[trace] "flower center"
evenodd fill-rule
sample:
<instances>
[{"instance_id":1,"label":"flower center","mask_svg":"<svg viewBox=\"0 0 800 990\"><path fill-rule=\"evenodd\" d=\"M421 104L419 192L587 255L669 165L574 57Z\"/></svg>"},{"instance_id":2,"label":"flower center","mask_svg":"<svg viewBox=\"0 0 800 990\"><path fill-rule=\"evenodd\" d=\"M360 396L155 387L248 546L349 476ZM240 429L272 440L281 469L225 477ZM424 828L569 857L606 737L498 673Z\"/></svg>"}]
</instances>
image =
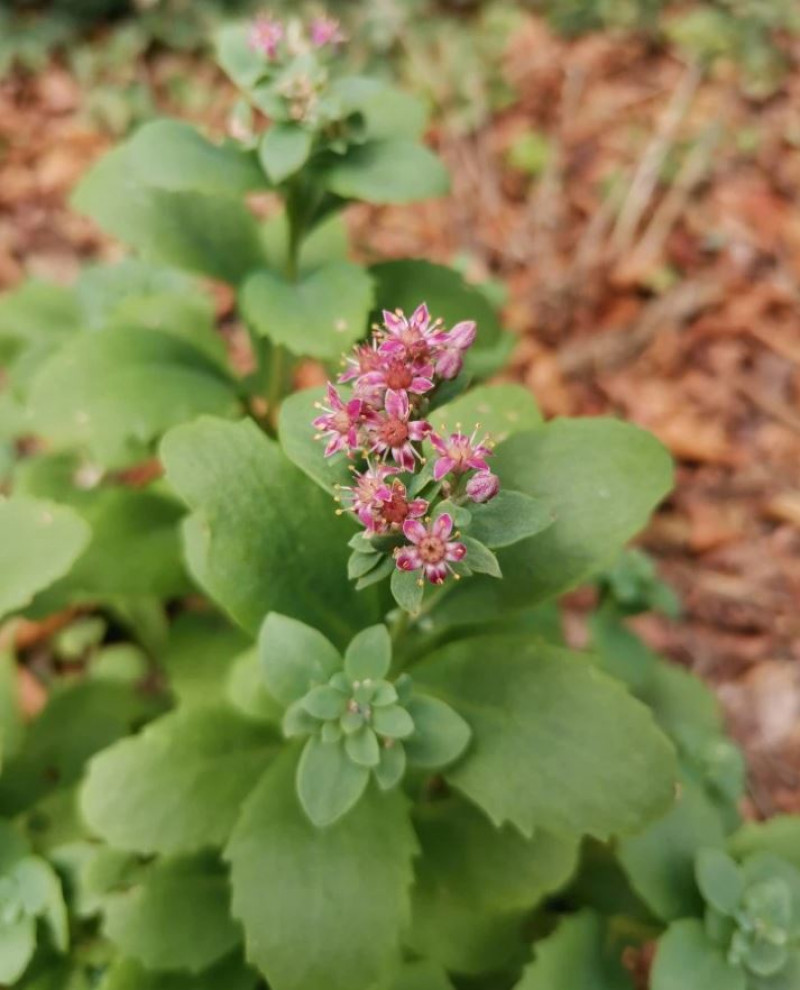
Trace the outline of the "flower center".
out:
<instances>
[{"instance_id":1,"label":"flower center","mask_svg":"<svg viewBox=\"0 0 800 990\"><path fill-rule=\"evenodd\" d=\"M388 388L394 390L402 390L406 389L412 384L413 378L413 373L403 362L397 361L391 364L386 374L386 380Z\"/></svg>"},{"instance_id":2,"label":"flower center","mask_svg":"<svg viewBox=\"0 0 800 990\"><path fill-rule=\"evenodd\" d=\"M379 436L382 441L392 448L404 445L408 438L408 426L403 420L392 418L386 420L380 427L378 431Z\"/></svg>"},{"instance_id":3,"label":"flower center","mask_svg":"<svg viewBox=\"0 0 800 990\"><path fill-rule=\"evenodd\" d=\"M469 444L465 437L452 442L448 446L448 455L456 464L455 470L463 469L464 465L470 454Z\"/></svg>"},{"instance_id":4,"label":"flower center","mask_svg":"<svg viewBox=\"0 0 800 990\"><path fill-rule=\"evenodd\" d=\"M381 366L382 358L380 354L372 348L366 347L360 351L358 359L359 369L362 374L378 369Z\"/></svg>"},{"instance_id":5,"label":"flower center","mask_svg":"<svg viewBox=\"0 0 800 990\"><path fill-rule=\"evenodd\" d=\"M409 511L409 506L404 496L399 493L393 493L391 500L383 504L381 512L383 517L388 524L402 524L408 515Z\"/></svg>"},{"instance_id":6,"label":"flower center","mask_svg":"<svg viewBox=\"0 0 800 990\"><path fill-rule=\"evenodd\" d=\"M429 564L439 563L444 558L446 551L446 547L444 541L434 535L428 534L418 543L418 551L424 563Z\"/></svg>"},{"instance_id":7,"label":"flower center","mask_svg":"<svg viewBox=\"0 0 800 990\"><path fill-rule=\"evenodd\" d=\"M347 411L343 409L337 411L333 414L331 422L334 427L339 433L344 434L349 431L351 424L350 417Z\"/></svg>"}]
</instances>

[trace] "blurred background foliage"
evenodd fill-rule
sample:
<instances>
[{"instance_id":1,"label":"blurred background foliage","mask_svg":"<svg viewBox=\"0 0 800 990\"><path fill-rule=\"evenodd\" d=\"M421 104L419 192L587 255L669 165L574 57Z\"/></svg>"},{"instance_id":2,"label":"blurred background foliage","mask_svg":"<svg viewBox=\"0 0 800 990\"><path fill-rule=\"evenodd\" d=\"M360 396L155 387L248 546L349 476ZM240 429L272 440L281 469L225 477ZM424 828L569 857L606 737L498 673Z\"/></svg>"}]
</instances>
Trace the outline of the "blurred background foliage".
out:
<instances>
[{"instance_id":1,"label":"blurred background foliage","mask_svg":"<svg viewBox=\"0 0 800 990\"><path fill-rule=\"evenodd\" d=\"M406 83L425 94L448 123L458 130L470 130L514 99L501 71L502 54L525 12L543 14L555 30L568 37L609 30L638 35L655 48L674 45L680 55L710 70L721 64L735 67L744 94L757 99L767 98L779 88L788 64L785 47L800 30L800 4L795 0L699 0L675 3L668 0L373 0L331 0L325 6L341 17L360 44L352 57L400 75ZM226 19L268 9L285 14L320 8L320 3L287 0L93 0L0 0L0 78L16 66L32 73L43 68L55 52L86 85L114 85L125 90L130 112L109 113L109 128L117 132L146 118L151 110L147 93L133 76L137 58L155 48L186 52L203 52L215 28Z\"/></svg>"}]
</instances>

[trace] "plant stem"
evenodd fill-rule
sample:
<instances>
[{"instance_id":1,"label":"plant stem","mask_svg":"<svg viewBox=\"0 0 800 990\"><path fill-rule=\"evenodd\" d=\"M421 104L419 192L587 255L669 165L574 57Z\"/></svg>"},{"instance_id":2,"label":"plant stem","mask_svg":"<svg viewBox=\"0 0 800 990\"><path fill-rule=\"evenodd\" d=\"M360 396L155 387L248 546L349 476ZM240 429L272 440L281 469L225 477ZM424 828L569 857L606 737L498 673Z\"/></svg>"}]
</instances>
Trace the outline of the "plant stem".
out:
<instances>
[{"instance_id":1,"label":"plant stem","mask_svg":"<svg viewBox=\"0 0 800 990\"><path fill-rule=\"evenodd\" d=\"M277 433L277 423L279 407L284 394L284 384L286 351L281 345L274 345L271 349L266 377L266 387L267 415L273 432Z\"/></svg>"}]
</instances>

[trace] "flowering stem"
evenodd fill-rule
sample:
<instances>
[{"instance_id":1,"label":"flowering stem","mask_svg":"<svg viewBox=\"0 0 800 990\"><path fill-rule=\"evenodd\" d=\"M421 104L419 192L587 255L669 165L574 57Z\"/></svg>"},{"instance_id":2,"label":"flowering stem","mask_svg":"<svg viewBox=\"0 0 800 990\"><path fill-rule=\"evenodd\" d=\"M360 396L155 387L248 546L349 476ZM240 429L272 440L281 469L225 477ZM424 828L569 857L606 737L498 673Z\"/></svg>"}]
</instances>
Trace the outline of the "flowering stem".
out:
<instances>
[{"instance_id":1,"label":"flowering stem","mask_svg":"<svg viewBox=\"0 0 800 990\"><path fill-rule=\"evenodd\" d=\"M286 362L287 352L281 345L275 345L271 349L266 386L267 415L273 432L277 433L278 414L281 401L285 392Z\"/></svg>"}]
</instances>

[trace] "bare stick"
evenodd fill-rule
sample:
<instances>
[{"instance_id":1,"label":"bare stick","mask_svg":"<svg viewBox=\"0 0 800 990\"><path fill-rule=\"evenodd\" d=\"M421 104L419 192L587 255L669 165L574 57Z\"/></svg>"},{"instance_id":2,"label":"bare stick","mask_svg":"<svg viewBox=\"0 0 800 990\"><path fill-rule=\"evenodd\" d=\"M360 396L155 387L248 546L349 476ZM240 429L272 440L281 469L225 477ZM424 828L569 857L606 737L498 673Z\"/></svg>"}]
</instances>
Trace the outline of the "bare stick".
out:
<instances>
[{"instance_id":1,"label":"bare stick","mask_svg":"<svg viewBox=\"0 0 800 990\"><path fill-rule=\"evenodd\" d=\"M661 118L658 129L644 152L634 176L629 193L619 215L612 237L612 244L617 254L624 254L630 247L641 219L647 208L657 184L660 171L674 141L679 127L686 115L704 73L698 63L694 63L689 66L675 91Z\"/></svg>"}]
</instances>

